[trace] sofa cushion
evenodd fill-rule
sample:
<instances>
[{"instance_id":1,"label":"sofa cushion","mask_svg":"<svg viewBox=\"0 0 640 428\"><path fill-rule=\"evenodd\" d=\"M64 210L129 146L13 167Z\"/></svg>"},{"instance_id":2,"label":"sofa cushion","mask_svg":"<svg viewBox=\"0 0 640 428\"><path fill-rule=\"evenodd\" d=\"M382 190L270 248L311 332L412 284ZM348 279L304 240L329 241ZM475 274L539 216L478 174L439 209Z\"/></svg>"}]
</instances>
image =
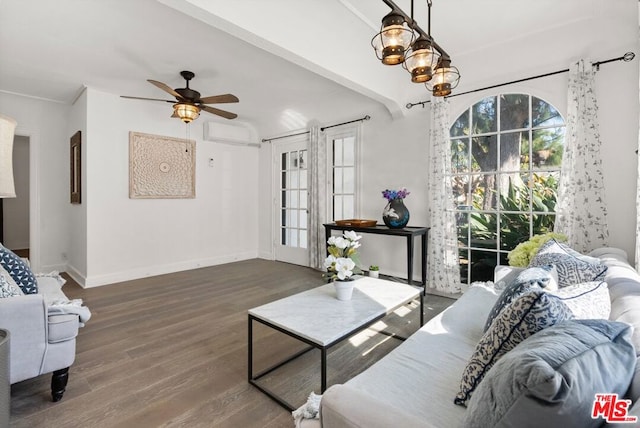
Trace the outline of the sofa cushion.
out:
<instances>
[{"instance_id":1,"label":"sofa cushion","mask_svg":"<svg viewBox=\"0 0 640 428\"><path fill-rule=\"evenodd\" d=\"M0 271L0 298L4 298L18 296L22 295L21 289L7 280L5 276L4 272Z\"/></svg>"},{"instance_id":2,"label":"sofa cushion","mask_svg":"<svg viewBox=\"0 0 640 428\"><path fill-rule=\"evenodd\" d=\"M454 404L466 405L473 392L486 374L499 359L522 341L539 331L563 321L573 318L571 311L559 298L541 290L532 290L518 297L500 312L485 334L481 338L462 375L460 390L454 399Z\"/></svg>"},{"instance_id":3,"label":"sofa cushion","mask_svg":"<svg viewBox=\"0 0 640 428\"><path fill-rule=\"evenodd\" d=\"M630 340L631 328L626 324L602 320L572 320L560 323L530 337L518 345L498 362L477 388L469 402L462 426L469 427L569 427L594 427L602 425L603 419L591 419L593 402L597 393L617 393L621 398L626 391L633 375L635 360L635 352Z\"/></svg>"},{"instance_id":4,"label":"sofa cushion","mask_svg":"<svg viewBox=\"0 0 640 428\"><path fill-rule=\"evenodd\" d=\"M23 260L10 250L0 244L0 264L11 276L13 278L24 294L37 294L38 290L36 280L30 268L25 264Z\"/></svg>"},{"instance_id":5,"label":"sofa cushion","mask_svg":"<svg viewBox=\"0 0 640 428\"><path fill-rule=\"evenodd\" d=\"M560 243L555 240L550 240L542 246L533 258L529 267L552 265L556 267L558 274L558 283L561 288L569 285L592 281L603 278L607 268L599 259L581 254L565 245Z\"/></svg>"},{"instance_id":6,"label":"sofa cushion","mask_svg":"<svg viewBox=\"0 0 640 428\"><path fill-rule=\"evenodd\" d=\"M556 291L549 291L553 294L559 297L567 305L574 315L575 319L608 319L611 311L611 303L607 283L603 281L593 281L564 287Z\"/></svg>"},{"instance_id":7,"label":"sofa cushion","mask_svg":"<svg viewBox=\"0 0 640 428\"><path fill-rule=\"evenodd\" d=\"M557 281L553 276L555 269L551 266L546 266L542 267L537 267L529 268L519 273L515 279L505 287L497 301L494 305L485 323L483 331L486 332L493 321L502 309L511 303L515 298L524 293L535 289L540 290L544 288L557 289Z\"/></svg>"}]
</instances>

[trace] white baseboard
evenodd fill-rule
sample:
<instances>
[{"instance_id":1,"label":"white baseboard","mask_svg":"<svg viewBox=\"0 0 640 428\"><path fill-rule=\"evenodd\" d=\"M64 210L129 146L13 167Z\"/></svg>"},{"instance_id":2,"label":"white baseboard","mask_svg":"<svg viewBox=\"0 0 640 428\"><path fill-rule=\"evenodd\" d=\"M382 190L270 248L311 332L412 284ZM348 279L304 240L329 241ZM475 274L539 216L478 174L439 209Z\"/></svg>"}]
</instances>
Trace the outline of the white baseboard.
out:
<instances>
[{"instance_id":1,"label":"white baseboard","mask_svg":"<svg viewBox=\"0 0 640 428\"><path fill-rule=\"evenodd\" d=\"M257 258L257 252L246 252L228 255L203 259L184 261L178 263L149 266L100 275L87 275L83 287L89 288L147 277L160 275L182 271L223 264L244 260Z\"/></svg>"},{"instance_id":2,"label":"white baseboard","mask_svg":"<svg viewBox=\"0 0 640 428\"><path fill-rule=\"evenodd\" d=\"M267 260L274 260L274 256L272 252L266 251L260 251L258 255L259 258Z\"/></svg>"},{"instance_id":3,"label":"white baseboard","mask_svg":"<svg viewBox=\"0 0 640 428\"><path fill-rule=\"evenodd\" d=\"M86 279L85 275L80 273L76 268L71 265L67 264L65 272L76 282L81 286L86 289Z\"/></svg>"}]
</instances>

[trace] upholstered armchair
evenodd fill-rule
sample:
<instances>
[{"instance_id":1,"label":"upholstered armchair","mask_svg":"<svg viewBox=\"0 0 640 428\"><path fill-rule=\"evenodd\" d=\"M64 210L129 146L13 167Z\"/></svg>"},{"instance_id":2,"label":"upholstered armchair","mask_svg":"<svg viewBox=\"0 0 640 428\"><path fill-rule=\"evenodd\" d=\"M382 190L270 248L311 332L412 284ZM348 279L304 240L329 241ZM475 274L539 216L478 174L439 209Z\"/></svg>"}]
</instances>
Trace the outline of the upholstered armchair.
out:
<instances>
[{"instance_id":1,"label":"upholstered armchair","mask_svg":"<svg viewBox=\"0 0 640 428\"><path fill-rule=\"evenodd\" d=\"M10 331L10 383L12 384L47 373L53 373L51 384L53 402L59 401L64 394L68 379L68 372L75 359L76 351L76 337L82 322L88 320L90 313L86 307L73 306L60 289L65 280L56 275L37 277L38 290L37 294L29 294L0 298L0 328Z\"/></svg>"}]
</instances>

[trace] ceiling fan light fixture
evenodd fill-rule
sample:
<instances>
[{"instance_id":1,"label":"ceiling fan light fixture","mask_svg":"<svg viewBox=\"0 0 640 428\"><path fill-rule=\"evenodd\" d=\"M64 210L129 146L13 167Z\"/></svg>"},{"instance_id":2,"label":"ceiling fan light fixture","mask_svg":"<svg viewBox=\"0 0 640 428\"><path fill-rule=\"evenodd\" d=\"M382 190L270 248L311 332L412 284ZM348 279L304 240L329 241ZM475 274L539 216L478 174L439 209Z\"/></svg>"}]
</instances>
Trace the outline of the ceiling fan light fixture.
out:
<instances>
[{"instance_id":1,"label":"ceiling fan light fixture","mask_svg":"<svg viewBox=\"0 0 640 428\"><path fill-rule=\"evenodd\" d=\"M199 117L200 108L195 105L187 103L177 103L173 105L174 109L174 114L178 117L185 123L189 123Z\"/></svg>"},{"instance_id":2,"label":"ceiling fan light fixture","mask_svg":"<svg viewBox=\"0 0 640 428\"><path fill-rule=\"evenodd\" d=\"M423 36L420 36L406 53L403 64L403 66L411 75L412 82L417 83L423 83L431 80L433 71L434 65L437 64L441 54L433 48L430 40Z\"/></svg>"},{"instance_id":3,"label":"ceiling fan light fixture","mask_svg":"<svg viewBox=\"0 0 640 428\"><path fill-rule=\"evenodd\" d=\"M404 60L404 56L405 52L413 42L415 38L415 34L409 27L404 17L399 13L392 11L382 19L382 24L381 31L373 37L371 44L374 49L379 60L386 65L394 65L401 64Z\"/></svg>"}]
</instances>

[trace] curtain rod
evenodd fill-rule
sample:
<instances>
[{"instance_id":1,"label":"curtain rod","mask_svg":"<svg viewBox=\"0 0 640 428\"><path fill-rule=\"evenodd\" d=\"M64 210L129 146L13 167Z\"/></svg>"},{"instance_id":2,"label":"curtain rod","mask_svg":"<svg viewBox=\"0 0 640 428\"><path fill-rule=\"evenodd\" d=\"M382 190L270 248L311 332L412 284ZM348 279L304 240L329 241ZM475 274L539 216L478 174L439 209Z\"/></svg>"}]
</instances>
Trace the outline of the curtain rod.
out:
<instances>
[{"instance_id":1,"label":"curtain rod","mask_svg":"<svg viewBox=\"0 0 640 428\"><path fill-rule=\"evenodd\" d=\"M349 121L320 128L321 131L323 131L326 129L327 129L339 126L356 122L369 120L371 118L369 115L365 115L365 116L359 119L357 119Z\"/></svg>"},{"instance_id":2,"label":"curtain rod","mask_svg":"<svg viewBox=\"0 0 640 428\"><path fill-rule=\"evenodd\" d=\"M285 138L302 135L307 134L311 133L310 132L308 129L307 131L303 132L285 135L271 138L262 139L261 141L264 142L271 142L271 141Z\"/></svg>"},{"instance_id":3,"label":"curtain rod","mask_svg":"<svg viewBox=\"0 0 640 428\"><path fill-rule=\"evenodd\" d=\"M307 131L275 137L262 139L261 142L269 142L275 140L296 136L308 134L311 132L308 129ZM321 131L331 128L360 121L368 120L371 118L369 115L365 115L363 118L357 119L349 121L320 128Z\"/></svg>"},{"instance_id":4,"label":"curtain rod","mask_svg":"<svg viewBox=\"0 0 640 428\"><path fill-rule=\"evenodd\" d=\"M471 93L473 93L504 86L550 76L567 72L569 71L569 68L552 72L529 77L493 85L481 88L459 93L445 97L446 98L450 98ZM626 52L623 56L593 63L592 66L598 69L600 65L616 61L620 61L629 62L635 58L635 54L632 52ZM424 108L425 104L429 103L432 101L430 100L413 103L408 103L405 107L410 110L413 106L420 105Z\"/></svg>"}]
</instances>

